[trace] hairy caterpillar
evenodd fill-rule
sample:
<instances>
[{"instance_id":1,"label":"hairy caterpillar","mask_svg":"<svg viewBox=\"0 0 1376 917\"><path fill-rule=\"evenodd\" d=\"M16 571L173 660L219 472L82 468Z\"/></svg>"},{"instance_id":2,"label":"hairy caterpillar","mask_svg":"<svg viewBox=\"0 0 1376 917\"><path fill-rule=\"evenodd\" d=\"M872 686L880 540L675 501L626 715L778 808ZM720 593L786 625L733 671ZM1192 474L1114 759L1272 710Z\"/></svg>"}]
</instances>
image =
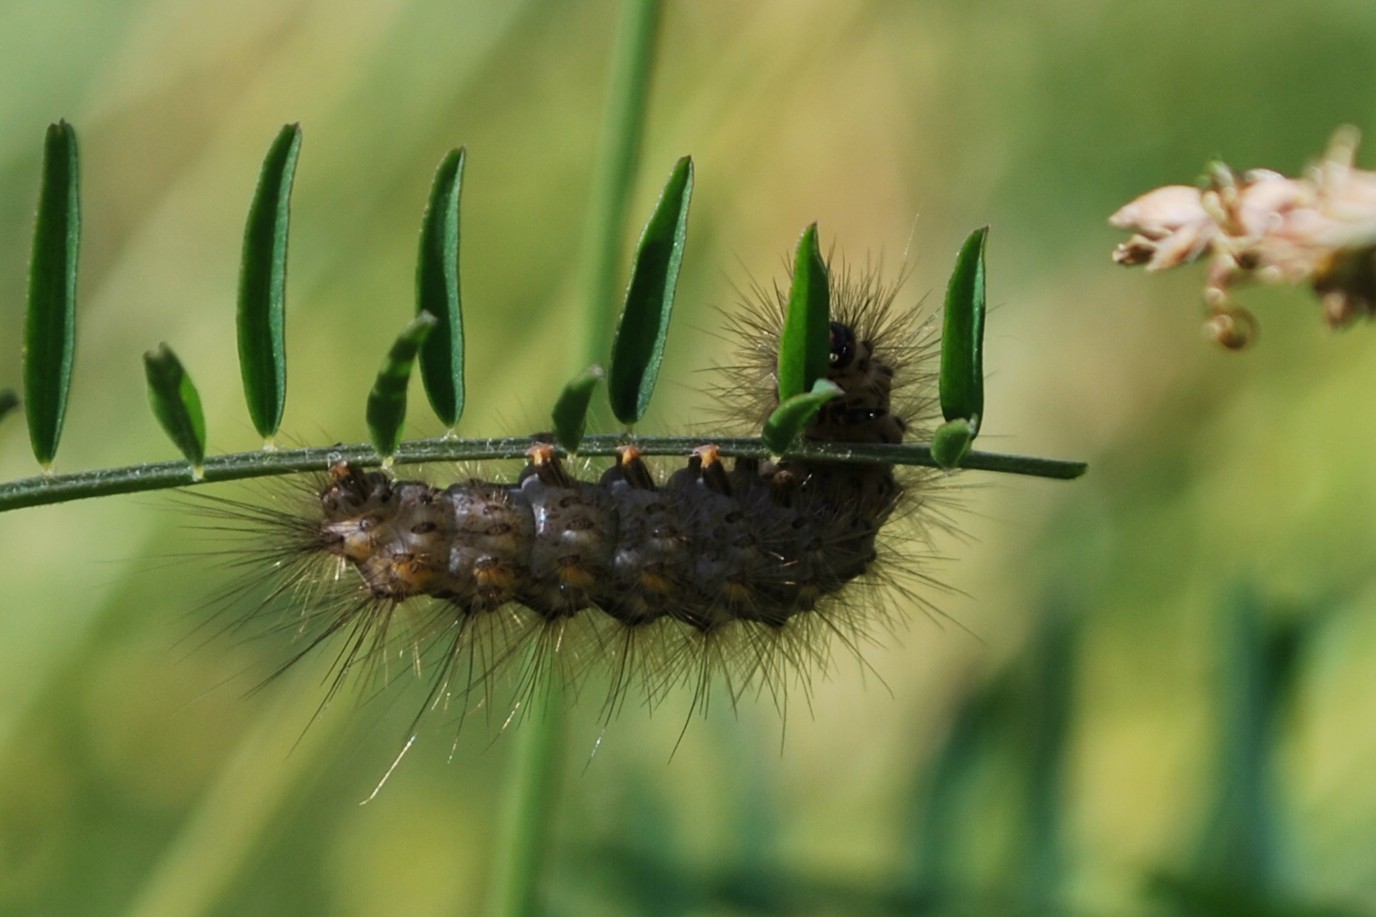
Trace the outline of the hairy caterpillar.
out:
<instances>
[{"instance_id":1,"label":"hairy caterpillar","mask_svg":"<svg viewBox=\"0 0 1376 917\"><path fill-rule=\"evenodd\" d=\"M287 665L327 642L340 641L331 694L350 676L385 680L412 668L430 680L429 705L452 705L461 716L480 704L492 709L495 685L506 684L517 712L545 672L577 687L604 677L608 717L635 695L653 707L678 685L691 688L693 709L705 708L713 683L723 682L733 703L747 692L767 693L782 708L790 684L807 690L812 677L829 671L837 645L858 656L863 642L888 623L887 604L897 594L927 606L908 586L912 580L931 581L912 556L886 550L881 531L901 521L944 524L937 472L875 464L737 459L730 467L706 439L683 467L658 479L629 440L614 464L593 480L581 480L551 446L536 441L518 478L509 484L473 479L443 487L338 462L313 483L300 508L260 507L217 500L215 511L248 525L259 545L271 544L269 597L250 615L297 634L301 644ZM823 407L803 433L808 439L841 443L898 443L910 432L928 436L935 411L932 361L937 343L934 323L894 308L896 291L875 274L838 272L831 279L830 378L843 392ZM740 345L740 361L716 371L725 381L721 403L756 429L776 401L773 377L786 292L755 287L750 311L727 326Z\"/></svg>"}]
</instances>

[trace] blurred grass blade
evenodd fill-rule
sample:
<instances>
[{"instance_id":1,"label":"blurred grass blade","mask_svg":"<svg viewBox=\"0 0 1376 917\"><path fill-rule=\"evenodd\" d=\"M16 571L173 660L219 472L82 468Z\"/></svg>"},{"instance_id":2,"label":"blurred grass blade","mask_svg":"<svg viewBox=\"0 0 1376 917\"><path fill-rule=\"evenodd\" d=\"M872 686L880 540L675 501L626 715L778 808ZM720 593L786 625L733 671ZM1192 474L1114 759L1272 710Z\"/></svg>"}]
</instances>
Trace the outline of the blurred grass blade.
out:
<instances>
[{"instance_id":1,"label":"blurred grass blade","mask_svg":"<svg viewBox=\"0 0 1376 917\"><path fill-rule=\"evenodd\" d=\"M910 883L929 904L926 913L959 913L958 906L969 905L968 858L972 828L977 822L980 785L978 775L989 765L992 749L1000 733L1006 731L1010 704L1008 678L1004 677L984 684L961 697L942 736L925 765L914 773L917 778L903 848L910 852L906 870Z\"/></svg>"},{"instance_id":2,"label":"blurred grass blade","mask_svg":"<svg viewBox=\"0 0 1376 917\"><path fill-rule=\"evenodd\" d=\"M779 455L786 451L822 406L844 392L839 386L827 379L818 379L809 392L793 396L779 405L765 422L761 437L772 453Z\"/></svg>"},{"instance_id":3,"label":"blurred grass blade","mask_svg":"<svg viewBox=\"0 0 1376 917\"><path fill-rule=\"evenodd\" d=\"M552 419L558 444L570 453L576 452L585 432L587 415L593 393L598 383L606 376L601 366L593 365L583 371L566 385L552 412Z\"/></svg>"},{"instance_id":4,"label":"blurred grass blade","mask_svg":"<svg viewBox=\"0 0 1376 917\"><path fill-rule=\"evenodd\" d=\"M817 238L817 226L814 222L804 231L797 246L787 311L781 336L778 363L778 387L781 404L810 391L817 380L825 378L829 368L830 348L829 280L826 266L820 255Z\"/></svg>"},{"instance_id":5,"label":"blurred grass blade","mask_svg":"<svg viewBox=\"0 0 1376 917\"><path fill-rule=\"evenodd\" d=\"M958 419L945 422L934 432L930 448L933 458L943 470L950 471L958 467L960 462L970 450L976 432L968 420Z\"/></svg>"},{"instance_id":6,"label":"blurred grass blade","mask_svg":"<svg viewBox=\"0 0 1376 917\"><path fill-rule=\"evenodd\" d=\"M984 410L984 383L982 358L985 306L985 270L984 251L988 230L987 226L972 233L961 247L947 290L942 337L940 369L940 403L945 420L969 420L972 437L978 433Z\"/></svg>"},{"instance_id":7,"label":"blurred grass blade","mask_svg":"<svg viewBox=\"0 0 1376 917\"><path fill-rule=\"evenodd\" d=\"M1261 897L1281 891L1278 877L1286 873L1275 792L1275 746L1285 699L1274 647L1275 624L1270 624L1260 598L1250 586L1239 586L1223 608L1218 620L1223 629L1220 722L1216 728L1218 761L1212 811L1196 860L1193 879L1230 891L1247 890Z\"/></svg>"},{"instance_id":8,"label":"blurred grass blade","mask_svg":"<svg viewBox=\"0 0 1376 917\"><path fill-rule=\"evenodd\" d=\"M197 477L200 477L205 454L206 432L203 411L199 395L192 381L175 354L166 343L160 343L157 348L144 353L144 359L150 405L157 420L172 441L197 470Z\"/></svg>"},{"instance_id":9,"label":"blurred grass blade","mask_svg":"<svg viewBox=\"0 0 1376 917\"><path fill-rule=\"evenodd\" d=\"M1079 662L1078 615L1060 603L1046 604L1029 656L1032 680L1023 694L1022 722L1026 729L1020 769L1027 781L1024 806L1023 854L1017 859L1021 866L1021 895L1026 913L1055 913L1064 911L1066 784L1070 740L1075 716L1075 678Z\"/></svg>"},{"instance_id":10,"label":"blurred grass blade","mask_svg":"<svg viewBox=\"0 0 1376 917\"><path fill-rule=\"evenodd\" d=\"M286 375L284 335L285 292L291 191L302 137L299 125L284 125L266 155L246 225L242 257L238 306L238 342L241 372L250 416L258 433L270 442L280 424L285 401Z\"/></svg>"},{"instance_id":11,"label":"blurred grass blade","mask_svg":"<svg viewBox=\"0 0 1376 917\"><path fill-rule=\"evenodd\" d=\"M693 165L690 157L683 157L676 164L640 239L612 352L608 380L612 410L618 420L628 425L637 422L647 410L660 366L685 244L688 212L693 188Z\"/></svg>"},{"instance_id":12,"label":"blurred grass blade","mask_svg":"<svg viewBox=\"0 0 1376 917\"><path fill-rule=\"evenodd\" d=\"M450 430L456 426L464 408L464 345L460 290L459 251L460 234L459 209L466 152L463 147L449 152L437 170L422 224L416 277L417 313L427 312L439 320L423 344L420 353L420 372L428 399L438 417Z\"/></svg>"},{"instance_id":13,"label":"blurred grass blade","mask_svg":"<svg viewBox=\"0 0 1376 917\"><path fill-rule=\"evenodd\" d=\"M11 389L0 390L0 420L2 420L17 407L21 404L19 396Z\"/></svg>"},{"instance_id":14,"label":"blurred grass blade","mask_svg":"<svg viewBox=\"0 0 1376 917\"><path fill-rule=\"evenodd\" d=\"M406 327L393 344L378 374L367 401L366 418L371 440L379 455L388 460L395 452L400 442L406 412L407 390L412 368L421 345L439 321L427 312L422 312Z\"/></svg>"},{"instance_id":15,"label":"blurred grass blade","mask_svg":"<svg viewBox=\"0 0 1376 917\"><path fill-rule=\"evenodd\" d=\"M1293 838L1283 799L1285 716L1294 701L1295 676L1308 627L1323 618L1308 615L1292 620L1277 621L1251 584L1240 584L1221 610L1217 623L1224 629L1218 652L1221 657L1219 722L1211 733L1217 754L1215 790L1194 862L1185 868L1158 869L1150 878L1149 895L1175 913L1221 915L1339 915L1369 913L1369 909L1352 910L1328 901L1309 902L1298 896L1292 877L1296 875Z\"/></svg>"},{"instance_id":16,"label":"blurred grass blade","mask_svg":"<svg viewBox=\"0 0 1376 917\"><path fill-rule=\"evenodd\" d=\"M74 130L71 125L62 120L47 129L30 269L24 337L24 401L32 449L43 469L50 469L60 438L71 378L75 337L75 304L81 221L80 215L79 158Z\"/></svg>"}]
</instances>

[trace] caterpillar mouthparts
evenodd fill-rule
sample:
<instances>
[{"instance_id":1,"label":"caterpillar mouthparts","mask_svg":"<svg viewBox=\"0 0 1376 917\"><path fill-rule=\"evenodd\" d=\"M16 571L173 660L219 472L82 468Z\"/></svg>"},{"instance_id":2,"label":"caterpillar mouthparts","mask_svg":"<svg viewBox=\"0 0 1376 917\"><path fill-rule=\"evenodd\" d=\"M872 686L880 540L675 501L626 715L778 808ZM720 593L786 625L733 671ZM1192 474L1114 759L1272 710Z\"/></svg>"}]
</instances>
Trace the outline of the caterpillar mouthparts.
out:
<instances>
[{"instance_id":1,"label":"caterpillar mouthparts","mask_svg":"<svg viewBox=\"0 0 1376 917\"><path fill-rule=\"evenodd\" d=\"M298 594L295 625L309 642L303 654L341 631L349 640L336 665L335 688L356 668L368 673L403 655L432 678L432 702L487 700L498 676L515 670L518 692L533 690L535 672L551 665L574 683L599 672L610 679L605 713L614 714L637 683L652 706L678 683L694 686L693 708L705 708L710 684L720 676L734 700L752 688L768 691L781 706L782 690L828 669L835 642L855 652L883 611L857 597L855 582L874 582L880 532L901 507L923 507L937 475L905 468L902 483L890 464L736 458L729 468L714 445L700 445L679 469L660 481L631 442L595 482L577 478L550 444L536 441L515 483L470 480L441 487L339 462L330 467L301 515L258 513L276 535L278 571L293 581L271 595ZM867 273L856 279L842 271L831 280L837 320L831 323L829 377L843 392L820 409L802 435L817 442L900 443L911 422L893 409L894 394L931 374L898 380L904 360L930 349L929 326L891 314L894 292ZM731 370L730 392L751 397L755 407L735 412L738 418L772 407L777 302L736 325L745 336L744 362ZM902 410L931 406L908 390Z\"/></svg>"}]
</instances>

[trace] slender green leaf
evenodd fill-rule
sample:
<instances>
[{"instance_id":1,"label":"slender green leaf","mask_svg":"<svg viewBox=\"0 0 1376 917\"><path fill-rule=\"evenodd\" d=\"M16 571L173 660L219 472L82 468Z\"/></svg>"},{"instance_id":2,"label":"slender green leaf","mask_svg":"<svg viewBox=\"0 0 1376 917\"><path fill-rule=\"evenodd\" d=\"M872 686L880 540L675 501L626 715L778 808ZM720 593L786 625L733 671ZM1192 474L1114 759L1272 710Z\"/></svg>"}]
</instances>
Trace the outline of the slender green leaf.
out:
<instances>
[{"instance_id":1,"label":"slender green leaf","mask_svg":"<svg viewBox=\"0 0 1376 917\"><path fill-rule=\"evenodd\" d=\"M638 421L647 409L660 368L686 236L687 220L693 185L693 165L690 157L683 157L676 164L640 239L613 347L608 377L609 395L613 412L622 423L632 424Z\"/></svg>"},{"instance_id":2,"label":"slender green leaf","mask_svg":"<svg viewBox=\"0 0 1376 917\"><path fill-rule=\"evenodd\" d=\"M284 125L266 155L246 225L242 257L238 306L238 344L242 379L250 416L258 433L270 441L280 425L286 394L286 367L284 333L285 292L291 191L302 137L299 125Z\"/></svg>"},{"instance_id":3,"label":"slender green leaf","mask_svg":"<svg viewBox=\"0 0 1376 917\"><path fill-rule=\"evenodd\" d=\"M47 128L30 270L24 337L24 401L32 449L43 469L50 469L59 442L71 380L75 339L75 309L80 230L79 158L74 128L63 120Z\"/></svg>"},{"instance_id":4,"label":"slender green leaf","mask_svg":"<svg viewBox=\"0 0 1376 917\"><path fill-rule=\"evenodd\" d=\"M20 406L21 401L17 393L10 389L0 390L0 420L2 420L16 408Z\"/></svg>"},{"instance_id":5,"label":"slender green leaf","mask_svg":"<svg viewBox=\"0 0 1376 917\"><path fill-rule=\"evenodd\" d=\"M450 151L437 170L422 224L416 275L417 313L428 312L439 320L420 350L420 373L430 404L441 421L451 429L457 424L464 408L464 345L460 290L459 249L460 236L459 207L466 152L463 148Z\"/></svg>"},{"instance_id":6,"label":"slender green leaf","mask_svg":"<svg viewBox=\"0 0 1376 917\"><path fill-rule=\"evenodd\" d=\"M969 420L955 419L947 422L938 427L933 436L931 444L931 453L938 466L947 471L954 470L970 450L976 431Z\"/></svg>"},{"instance_id":7,"label":"slender green leaf","mask_svg":"<svg viewBox=\"0 0 1376 917\"><path fill-rule=\"evenodd\" d=\"M970 235L962 246L949 282L945 304L939 384L941 407L946 420L965 420L969 422L971 438L977 434L984 412L984 384L982 356L985 310L985 265L984 254L988 227L983 227Z\"/></svg>"},{"instance_id":8,"label":"slender green leaf","mask_svg":"<svg viewBox=\"0 0 1376 917\"><path fill-rule=\"evenodd\" d=\"M172 441L197 470L199 477L205 454L206 432L203 410L198 392L176 355L166 343L160 343L157 348L144 353L144 359L150 405L157 420Z\"/></svg>"},{"instance_id":9,"label":"slender green leaf","mask_svg":"<svg viewBox=\"0 0 1376 917\"><path fill-rule=\"evenodd\" d=\"M367 401L366 418L371 440L379 455L388 460L395 453L399 444L406 411L408 385L412 368L421 345L439 321L427 312L421 312L402 332L395 341L381 367Z\"/></svg>"},{"instance_id":10,"label":"slender green leaf","mask_svg":"<svg viewBox=\"0 0 1376 917\"><path fill-rule=\"evenodd\" d=\"M839 386L825 378L816 380L809 392L793 396L780 404L766 421L762 433L762 438L771 452L777 455L786 451L822 406L844 392Z\"/></svg>"},{"instance_id":11,"label":"slender green leaf","mask_svg":"<svg viewBox=\"0 0 1376 917\"><path fill-rule=\"evenodd\" d=\"M587 415L593 393L600 381L606 376L601 366L594 364L583 371L566 385L552 412L552 419L558 444L571 453L576 452L585 432Z\"/></svg>"},{"instance_id":12,"label":"slender green leaf","mask_svg":"<svg viewBox=\"0 0 1376 917\"><path fill-rule=\"evenodd\" d=\"M811 391L815 382L826 377L829 365L830 347L829 281L827 269L820 254L817 237L817 227L814 222L804 230L797 247L787 311L781 336L777 375L780 401L785 402L797 395Z\"/></svg>"}]
</instances>

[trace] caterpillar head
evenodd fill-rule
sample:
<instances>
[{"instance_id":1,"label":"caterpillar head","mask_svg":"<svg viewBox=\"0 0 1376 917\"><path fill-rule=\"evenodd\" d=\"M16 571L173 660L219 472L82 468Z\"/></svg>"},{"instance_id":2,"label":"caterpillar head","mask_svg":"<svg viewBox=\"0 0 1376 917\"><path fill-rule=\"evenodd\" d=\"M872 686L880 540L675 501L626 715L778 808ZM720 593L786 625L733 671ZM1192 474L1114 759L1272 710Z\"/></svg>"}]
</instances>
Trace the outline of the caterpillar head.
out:
<instances>
[{"instance_id":1,"label":"caterpillar head","mask_svg":"<svg viewBox=\"0 0 1376 917\"><path fill-rule=\"evenodd\" d=\"M819 441L865 443L901 443L907 424L890 410L894 370L876 350L873 341L859 337L849 325L833 320L830 325L830 357L827 378L842 389L842 394L823 406L804 431L805 438Z\"/></svg>"},{"instance_id":2,"label":"caterpillar head","mask_svg":"<svg viewBox=\"0 0 1376 917\"><path fill-rule=\"evenodd\" d=\"M901 282L885 282L873 266L857 271L840 264L829 268L831 308L829 378L843 393L822 408L802 434L808 440L850 443L899 443L908 435L921 439L931 435L939 419L934 371L939 338L935 322L914 310L896 307L895 301ZM753 434L778 405L776 371L781 331L788 303L789 290L776 284L771 289L755 284L749 289L744 311L727 316L727 329L741 356L737 363L718 368L720 419L739 428L744 420L751 425L741 433ZM741 404L753 405L748 411L740 411Z\"/></svg>"}]
</instances>

